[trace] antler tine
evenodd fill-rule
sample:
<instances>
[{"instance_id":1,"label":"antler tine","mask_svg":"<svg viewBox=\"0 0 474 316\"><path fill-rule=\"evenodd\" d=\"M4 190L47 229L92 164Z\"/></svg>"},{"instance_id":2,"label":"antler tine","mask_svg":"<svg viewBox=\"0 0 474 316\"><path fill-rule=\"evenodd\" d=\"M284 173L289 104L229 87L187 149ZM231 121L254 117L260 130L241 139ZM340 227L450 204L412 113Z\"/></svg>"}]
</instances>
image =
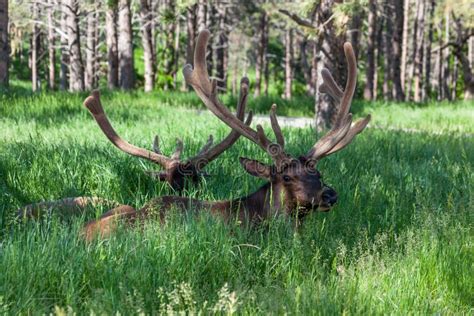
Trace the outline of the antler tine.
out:
<instances>
[{"instance_id":1,"label":"antler tine","mask_svg":"<svg viewBox=\"0 0 474 316\"><path fill-rule=\"evenodd\" d=\"M321 74L324 81L320 88L320 92L327 93L341 104L339 108L334 125L331 130L314 145L306 156L316 160L338 151L348 145L356 135L362 131L367 125L370 120L370 115L364 119L358 120L351 129L352 116L349 112L353 96L355 91L357 79L357 65L355 56L351 43L344 43L344 51L348 67L348 75L345 89L343 92L336 83L333 77L327 69L323 69Z\"/></svg>"},{"instance_id":2,"label":"antler tine","mask_svg":"<svg viewBox=\"0 0 474 316\"><path fill-rule=\"evenodd\" d=\"M201 149L196 156L200 156L204 154L209 151L213 144L213 135L209 135L209 137L206 143Z\"/></svg>"},{"instance_id":3,"label":"antler tine","mask_svg":"<svg viewBox=\"0 0 474 316\"><path fill-rule=\"evenodd\" d=\"M218 144L211 148L212 142L209 145L209 140L211 140L212 134L207 143L194 159L200 159L200 163L199 167L202 168L204 165L213 160L217 157L224 151L235 143L240 136L240 134L233 129L228 136ZM236 115L238 119L242 120L244 119L246 104L248 95L249 81L247 77L242 77L240 85L240 92L239 101L237 107ZM252 112L249 113L245 122L246 125L250 125L252 118Z\"/></svg>"},{"instance_id":4,"label":"antler tine","mask_svg":"<svg viewBox=\"0 0 474 316\"><path fill-rule=\"evenodd\" d=\"M107 138L119 149L131 155L146 159L155 163L159 164L165 168L166 168L173 162L169 158L158 153L152 152L142 148L137 147L123 140L116 132L110 123L103 109L100 99L100 93L96 89L84 102L84 106L88 109Z\"/></svg>"},{"instance_id":5,"label":"antler tine","mask_svg":"<svg viewBox=\"0 0 474 316\"><path fill-rule=\"evenodd\" d=\"M351 143L353 139L354 139L356 135L363 131L370 121L371 120L371 116L369 114L366 118L358 120L351 128L347 133L345 137L335 146L325 155L329 155L334 153L342 149Z\"/></svg>"},{"instance_id":6,"label":"antler tine","mask_svg":"<svg viewBox=\"0 0 474 316\"><path fill-rule=\"evenodd\" d=\"M335 81L332 75L328 69L327 68L323 68L321 72L321 75L323 79L323 82L319 88L319 92L328 94L338 102L340 102L341 99L343 95L343 91L342 90Z\"/></svg>"},{"instance_id":7,"label":"antler tine","mask_svg":"<svg viewBox=\"0 0 474 316\"><path fill-rule=\"evenodd\" d=\"M225 107L218 100L215 87L213 88L214 84L210 82L207 72L206 59L205 60L207 42L210 35L208 30L204 30L200 32L197 40L194 58L195 70L191 65L187 65L183 68L183 72L186 82L191 85L209 110L231 128L258 145L264 150L270 154L276 163L287 156L282 152L276 154L272 153L269 146L272 142L262 142L265 138L261 137L262 135L245 124L235 116Z\"/></svg>"},{"instance_id":8,"label":"antler tine","mask_svg":"<svg viewBox=\"0 0 474 316\"><path fill-rule=\"evenodd\" d=\"M276 115L276 108L277 108L276 104L273 104L271 108L270 115L270 117L271 125L278 143L281 147L283 149L285 145L285 140L278 122Z\"/></svg>"},{"instance_id":9,"label":"antler tine","mask_svg":"<svg viewBox=\"0 0 474 316\"><path fill-rule=\"evenodd\" d=\"M336 128L341 126L344 122L344 118L346 117L349 112L356 86L357 80L357 64L355 54L351 44L347 41L344 45L344 52L346 57L348 72L346 86L341 99L340 104L339 110L336 118L335 125Z\"/></svg>"},{"instance_id":10,"label":"antler tine","mask_svg":"<svg viewBox=\"0 0 474 316\"><path fill-rule=\"evenodd\" d=\"M159 143L159 136L157 135L155 135L153 143L153 151L156 153L161 155L162 154Z\"/></svg>"},{"instance_id":11,"label":"antler tine","mask_svg":"<svg viewBox=\"0 0 474 316\"><path fill-rule=\"evenodd\" d=\"M171 157L171 159L175 160L179 160L180 158L184 147L183 142L181 139L177 138L176 141L176 147L174 152Z\"/></svg>"}]
</instances>

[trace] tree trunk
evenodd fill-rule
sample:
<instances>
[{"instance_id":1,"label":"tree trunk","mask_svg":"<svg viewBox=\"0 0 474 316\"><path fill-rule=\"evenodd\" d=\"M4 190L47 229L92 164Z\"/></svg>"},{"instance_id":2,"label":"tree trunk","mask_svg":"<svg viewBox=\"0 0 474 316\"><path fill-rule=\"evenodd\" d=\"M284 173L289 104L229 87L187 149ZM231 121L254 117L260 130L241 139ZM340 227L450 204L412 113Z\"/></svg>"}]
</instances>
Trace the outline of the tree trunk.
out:
<instances>
[{"instance_id":1,"label":"tree trunk","mask_svg":"<svg viewBox=\"0 0 474 316\"><path fill-rule=\"evenodd\" d=\"M353 47L355 55L357 60L359 59L360 45L360 40L362 29L364 16L363 15L363 9L360 7L358 5L352 14L352 17L350 35L350 41Z\"/></svg>"},{"instance_id":2,"label":"tree trunk","mask_svg":"<svg viewBox=\"0 0 474 316\"><path fill-rule=\"evenodd\" d=\"M186 63L189 64L193 64L193 58L195 42L196 26L196 15L195 13L196 9L196 5L189 7L186 12L187 20L186 18L187 34Z\"/></svg>"},{"instance_id":3,"label":"tree trunk","mask_svg":"<svg viewBox=\"0 0 474 316\"><path fill-rule=\"evenodd\" d=\"M97 48L96 50L97 45L96 32L98 20L97 15L96 8L92 8L92 9L89 13L88 11L87 20L86 45L86 56L85 79L85 89L90 90L96 88L96 74ZM93 6L95 2L91 1L89 5Z\"/></svg>"},{"instance_id":4,"label":"tree trunk","mask_svg":"<svg viewBox=\"0 0 474 316\"><path fill-rule=\"evenodd\" d=\"M421 88L423 77L424 42L425 40L424 32L425 18L425 0L419 0L419 8L417 14L417 19L418 33L414 42L415 46L414 63L414 69L415 67L414 76L414 101L419 102L423 101L422 96L422 86Z\"/></svg>"},{"instance_id":5,"label":"tree trunk","mask_svg":"<svg viewBox=\"0 0 474 316\"><path fill-rule=\"evenodd\" d=\"M325 26L321 35L318 39L316 51L323 52L322 57L317 59L317 87L321 86L322 80L318 73L324 68L330 69L335 80L340 84L345 83L347 66L344 55L343 46L345 39L344 35L336 31L336 27L331 19L333 15L333 7L336 1L332 0L321 0L319 10L317 10L316 25L324 24ZM331 126L334 116L337 112L337 106L334 100L325 94L316 93L315 97L316 117L316 125L318 132Z\"/></svg>"},{"instance_id":6,"label":"tree trunk","mask_svg":"<svg viewBox=\"0 0 474 316\"><path fill-rule=\"evenodd\" d=\"M309 66L307 53L309 44L310 43L307 37L305 37L301 40L300 45L300 66L302 70L306 86L307 94L311 96L315 95L314 94L314 83L312 80L312 68L310 65Z\"/></svg>"},{"instance_id":7,"label":"tree trunk","mask_svg":"<svg viewBox=\"0 0 474 316\"><path fill-rule=\"evenodd\" d=\"M393 94L396 100L400 102L404 100L404 95L402 82L401 69L402 42L403 34L404 17L403 12L404 8L400 4L399 0L392 0L391 4L394 10L394 27L391 40L392 42L392 53L391 66L393 85Z\"/></svg>"},{"instance_id":8,"label":"tree trunk","mask_svg":"<svg viewBox=\"0 0 474 316\"><path fill-rule=\"evenodd\" d=\"M178 76L179 70L179 63L180 43L180 37L181 27L179 17L176 22L174 45L174 62L173 83L173 89L177 89Z\"/></svg>"},{"instance_id":9,"label":"tree trunk","mask_svg":"<svg viewBox=\"0 0 474 316\"><path fill-rule=\"evenodd\" d=\"M443 94L445 98L446 99L450 100L451 95L449 86L450 72L449 65L450 65L449 61L450 57L450 49L449 45L446 49L445 53L446 59L444 63L443 76ZM445 43L448 43L450 40L450 17L449 12L446 12L445 19Z\"/></svg>"},{"instance_id":10,"label":"tree trunk","mask_svg":"<svg viewBox=\"0 0 474 316\"><path fill-rule=\"evenodd\" d=\"M313 54L311 64L311 81L314 87L313 96L315 96L319 93L318 90L319 87L317 86L318 76L318 65L319 59L318 57L320 53L317 49L318 47L316 42L313 42L312 45Z\"/></svg>"},{"instance_id":11,"label":"tree trunk","mask_svg":"<svg viewBox=\"0 0 474 316\"><path fill-rule=\"evenodd\" d=\"M109 4L106 11L106 22L105 26L107 53L107 60L108 64L107 75L108 89L115 89L119 87L118 62L117 32L117 7L112 4Z\"/></svg>"},{"instance_id":12,"label":"tree trunk","mask_svg":"<svg viewBox=\"0 0 474 316\"><path fill-rule=\"evenodd\" d=\"M134 85L134 72L133 49L132 32L131 21L130 0L118 0L118 46L119 68L119 84L121 89L128 90L133 89Z\"/></svg>"},{"instance_id":13,"label":"tree trunk","mask_svg":"<svg viewBox=\"0 0 474 316\"><path fill-rule=\"evenodd\" d=\"M164 74L166 79L163 89L167 90L171 88L173 84L171 78L173 78L176 71L174 68L175 64L174 57L175 59L175 52L174 48L175 42L176 24L173 22L169 22L163 26L165 33L163 36L165 43L165 47L163 47L161 51L162 53L160 59L162 63L160 69L162 74ZM167 0L163 3L166 7L166 9L170 15L174 15L176 10L175 0Z\"/></svg>"},{"instance_id":14,"label":"tree trunk","mask_svg":"<svg viewBox=\"0 0 474 316\"><path fill-rule=\"evenodd\" d=\"M206 58L208 73L210 77L214 76L213 70L214 70L215 49L216 43L215 45L216 34L217 32L215 27L216 21L215 17L217 13L215 11L215 7L213 3L207 2L205 9L206 14L205 17L205 24L206 24L205 28L211 32L214 36L211 36L207 50L207 54Z\"/></svg>"},{"instance_id":15,"label":"tree trunk","mask_svg":"<svg viewBox=\"0 0 474 316\"><path fill-rule=\"evenodd\" d=\"M152 31L152 15L150 9L149 0L140 0L140 20L141 24L142 44L144 52L144 75L145 81L144 88L145 92L149 92L153 90L154 86L155 78L155 70L156 60L155 51L153 46Z\"/></svg>"},{"instance_id":16,"label":"tree trunk","mask_svg":"<svg viewBox=\"0 0 474 316\"><path fill-rule=\"evenodd\" d=\"M227 83L226 62L226 56L225 52L227 48L228 44L228 36L225 30L226 9L225 5L221 4L217 6L218 14L218 43L216 51L216 74L218 82L218 87L222 90L227 90Z\"/></svg>"},{"instance_id":17,"label":"tree trunk","mask_svg":"<svg viewBox=\"0 0 474 316\"><path fill-rule=\"evenodd\" d=\"M39 6L37 2L33 1L32 5L33 17L32 25L31 46L31 73L32 89L35 93L38 89L38 60L39 52L40 36L40 32L38 26L39 18L40 14L39 10Z\"/></svg>"},{"instance_id":18,"label":"tree trunk","mask_svg":"<svg viewBox=\"0 0 474 316\"><path fill-rule=\"evenodd\" d=\"M428 36L428 40L426 41L425 60L425 78L423 88L424 100L430 98L431 92L431 57L432 43L434 39L434 33L433 29L434 23L434 14L435 10L436 2L435 0L431 0L429 6L429 17Z\"/></svg>"},{"instance_id":19,"label":"tree trunk","mask_svg":"<svg viewBox=\"0 0 474 316\"><path fill-rule=\"evenodd\" d=\"M291 99L292 95L292 77L293 51L293 31L291 28L286 31L285 44L285 93L284 95L285 99Z\"/></svg>"},{"instance_id":20,"label":"tree trunk","mask_svg":"<svg viewBox=\"0 0 474 316\"><path fill-rule=\"evenodd\" d=\"M64 8L67 13L66 21L67 27L69 54L69 90L73 92L76 91L84 91L84 70L81 51L80 40L79 19L78 15L79 9L79 0L65 0L65 4Z\"/></svg>"},{"instance_id":21,"label":"tree trunk","mask_svg":"<svg viewBox=\"0 0 474 316\"><path fill-rule=\"evenodd\" d=\"M393 73L391 65L391 61L393 60L392 52L392 47L393 25L392 18L394 15L394 8L392 5L391 0L386 0L384 3L384 14L385 28L383 31L383 38L384 54L382 55L384 68L383 75L383 90L384 100L391 100L393 99L391 83L393 82Z\"/></svg>"},{"instance_id":22,"label":"tree trunk","mask_svg":"<svg viewBox=\"0 0 474 316\"><path fill-rule=\"evenodd\" d=\"M267 32L266 30L267 26L267 13L264 11L262 11L260 16L259 31L259 41L257 54L256 67L255 72L256 70L255 79L255 88L254 95L257 96L261 95L261 87L262 75L264 71L265 65L266 53L267 45L268 45L266 36Z\"/></svg>"},{"instance_id":23,"label":"tree trunk","mask_svg":"<svg viewBox=\"0 0 474 316\"><path fill-rule=\"evenodd\" d=\"M64 30L65 34L62 34L60 38L60 90L64 91L68 89L68 81L69 59L68 39L67 32L67 9L63 7L61 14L61 29Z\"/></svg>"},{"instance_id":24,"label":"tree trunk","mask_svg":"<svg viewBox=\"0 0 474 316\"><path fill-rule=\"evenodd\" d=\"M411 99L412 93L413 84L415 73L417 70L417 53L419 45L418 43L419 27L419 21L420 9L422 8L422 4L423 0L416 0L415 18L412 36L412 56L410 66L408 73L407 83L405 87L406 99L407 101Z\"/></svg>"},{"instance_id":25,"label":"tree trunk","mask_svg":"<svg viewBox=\"0 0 474 316\"><path fill-rule=\"evenodd\" d=\"M376 48L374 54L374 75L373 100L377 100L379 93L379 80L378 78L380 65L382 61L381 60L383 57L383 49L384 51L383 42L383 30L386 23L386 17L382 17L379 19L377 19L376 43Z\"/></svg>"},{"instance_id":26,"label":"tree trunk","mask_svg":"<svg viewBox=\"0 0 474 316\"><path fill-rule=\"evenodd\" d=\"M444 99L443 77L444 64L443 53L443 49L439 49L438 51L437 58L437 100L440 101ZM442 30L442 23L440 22L439 21L437 29L438 37L438 44L440 47L443 45Z\"/></svg>"},{"instance_id":27,"label":"tree trunk","mask_svg":"<svg viewBox=\"0 0 474 316\"><path fill-rule=\"evenodd\" d=\"M401 68L401 86L405 95L404 98L405 100L407 94L406 87L407 66L408 60L407 61L408 53L408 40L409 32L408 34L409 26L410 0L404 0L403 15L403 22L402 41L402 45ZM397 0L394 1L397 2Z\"/></svg>"},{"instance_id":28,"label":"tree trunk","mask_svg":"<svg viewBox=\"0 0 474 316\"><path fill-rule=\"evenodd\" d=\"M376 11L377 9L376 4L376 0L369 0L368 30L367 49L367 63L366 80L366 84L364 90L364 100L374 100L375 70L375 52L376 46L377 24Z\"/></svg>"},{"instance_id":29,"label":"tree trunk","mask_svg":"<svg viewBox=\"0 0 474 316\"><path fill-rule=\"evenodd\" d=\"M206 1L202 0L199 0L197 4L197 11L196 18L197 28L198 32L199 32L206 28Z\"/></svg>"},{"instance_id":30,"label":"tree trunk","mask_svg":"<svg viewBox=\"0 0 474 316\"><path fill-rule=\"evenodd\" d=\"M457 94L457 90L458 72L458 59L455 58L453 61L453 69L451 79L451 100L456 100Z\"/></svg>"},{"instance_id":31,"label":"tree trunk","mask_svg":"<svg viewBox=\"0 0 474 316\"><path fill-rule=\"evenodd\" d=\"M0 0L0 86L7 87L9 84L9 76L10 50L8 30L9 17L8 10L8 0Z\"/></svg>"},{"instance_id":32,"label":"tree trunk","mask_svg":"<svg viewBox=\"0 0 474 316\"><path fill-rule=\"evenodd\" d=\"M263 61L264 65L263 67L264 87L264 95L268 97L269 89L269 60L267 54L268 50L269 34L269 17L266 13L265 28L263 34L264 37L262 42L263 46Z\"/></svg>"},{"instance_id":33,"label":"tree trunk","mask_svg":"<svg viewBox=\"0 0 474 316\"><path fill-rule=\"evenodd\" d=\"M55 46L56 38L54 28L54 24L55 0L49 0L48 17L48 58L49 62L48 73L49 73L48 78L48 83L49 89L55 90L56 72L56 63Z\"/></svg>"}]
</instances>

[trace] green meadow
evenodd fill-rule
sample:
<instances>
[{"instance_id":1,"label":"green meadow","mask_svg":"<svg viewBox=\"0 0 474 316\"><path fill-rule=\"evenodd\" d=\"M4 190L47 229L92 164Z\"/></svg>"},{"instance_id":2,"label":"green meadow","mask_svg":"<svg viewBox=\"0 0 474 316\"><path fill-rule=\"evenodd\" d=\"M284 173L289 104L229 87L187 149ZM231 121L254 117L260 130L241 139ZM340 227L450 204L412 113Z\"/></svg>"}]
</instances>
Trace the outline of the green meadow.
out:
<instances>
[{"instance_id":1,"label":"green meadow","mask_svg":"<svg viewBox=\"0 0 474 316\"><path fill-rule=\"evenodd\" d=\"M326 182L338 191L340 198L332 212L311 214L297 231L290 218L276 218L260 227L233 224L227 225L203 212L198 218L171 214L165 225L149 221L144 228L121 229L110 238L86 243L77 235L84 222L101 214L105 208L90 209L76 217L51 216L38 221L15 220L17 207L34 202L73 196L98 196L139 207L152 197L174 193L169 187L148 177L145 171L159 169L155 165L120 152L107 140L82 104L85 95L62 93L28 94L18 87L0 95L0 314L80 314L197 313L238 314L472 314L474 310L474 213L473 205L474 105L467 102L415 105L355 102L353 112L357 118L372 112L371 126L343 151L322 161L318 166ZM163 152L168 155L174 149L176 136L184 140L186 157L196 153L212 132L217 140L224 138L230 130L204 110L194 93L135 93L108 92L103 95L103 105L117 131L125 139L138 146L150 148L155 134L159 134ZM239 155L269 161L268 157L249 141L242 139L205 169L212 175L184 195L207 200L229 199L248 194L264 183L245 173L238 161ZM313 116L312 99L301 97L290 102L274 98L250 99L248 108L265 115L273 102L279 104L279 114ZM288 151L295 155L304 154L316 139L316 132L310 129L284 128ZM235 108L236 97L226 96L224 102Z\"/></svg>"}]
</instances>

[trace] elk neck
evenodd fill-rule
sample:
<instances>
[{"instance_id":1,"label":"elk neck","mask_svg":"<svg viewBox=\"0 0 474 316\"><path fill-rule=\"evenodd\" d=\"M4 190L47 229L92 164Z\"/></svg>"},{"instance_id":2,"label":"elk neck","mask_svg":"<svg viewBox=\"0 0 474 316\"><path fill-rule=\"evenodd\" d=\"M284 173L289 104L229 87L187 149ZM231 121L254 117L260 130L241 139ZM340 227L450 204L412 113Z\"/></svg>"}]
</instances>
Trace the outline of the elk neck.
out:
<instances>
[{"instance_id":1,"label":"elk neck","mask_svg":"<svg viewBox=\"0 0 474 316\"><path fill-rule=\"evenodd\" d=\"M248 220L252 222L264 220L269 218L276 214L287 211L288 205L284 202L285 198L285 190L282 190L281 185L268 182L262 186L256 191L247 196L228 201L215 202L210 205L211 211L213 213L219 212L225 219L232 219L238 217L240 221Z\"/></svg>"}]
</instances>

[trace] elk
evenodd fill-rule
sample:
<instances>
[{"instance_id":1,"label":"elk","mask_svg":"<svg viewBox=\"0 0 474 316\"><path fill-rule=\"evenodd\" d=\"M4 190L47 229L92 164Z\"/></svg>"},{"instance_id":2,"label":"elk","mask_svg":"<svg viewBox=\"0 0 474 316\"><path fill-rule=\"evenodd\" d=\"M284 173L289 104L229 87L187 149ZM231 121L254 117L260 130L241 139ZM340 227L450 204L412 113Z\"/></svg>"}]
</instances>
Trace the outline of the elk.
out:
<instances>
[{"instance_id":1,"label":"elk","mask_svg":"<svg viewBox=\"0 0 474 316\"><path fill-rule=\"evenodd\" d=\"M165 170L158 172L149 172L153 177L161 181L165 181L170 184L172 188L179 192L183 190L186 183L186 179L190 179L192 183L197 183L204 174L202 170L207 164L215 159L236 142L240 135L236 131L232 131L219 143L213 146L213 137L211 134L206 143L196 155L185 160L181 160L181 154L183 150L183 144L182 140L178 138L176 148L173 154L168 157L162 154L160 149L158 136L156 135L153 142L153 151L135 146L122 139L113 128L105 112L101 103L99 91L93 91L91 95L84 101L84 105L90 112L100 128L110 142L122 151L131 155L145 159L161 166ZM244 120L245 109L247 100L249 83L248 78L241 81L239 102L237 106L236 115L240 120ZM249 111L245 124L250 124L253 115Z\"/></svg>"},{"instance_id":2,"label":"elk","mask_svg":"<svg viewBox=\"0 0 474 316\"><path fill-rule=\"evenodd\" d=\"M120 205L103 214L100 218L87 223L83 229L83 234L86 240L90 240L97 236L108 236L116 227L120 218L128 223L140 222L149 218L156 217L163 221L168 210L174 208L184 212L209 210L213 215L222 217L226 221L237 219L243 222L258 223L279 214L290 216L300 220L313 211L328 212L337 201L337 194L335 190L324 183L321 175L315 167L318 161L344 148L366 127L370 120L370 115L352 124L352 116L349 112L356 85L357 71L356 59L350 42L343 45L348 67L347 82L344 91L339 87L328 70L322 70L323 83L319 90L329 95L339 102L339 108L333 126L329 132L315 143L306 154L295 158L284 152L285 140L277 119L275 104L270 111L270 123L277 142L272 142L265 134L261 125L256 125L256 130L245 124L220 103L217 96L216 81L209 79L206 62L206 48L210 33L204 29L198 36L194 57L194 68L190 65L186 65L183 70L186 82L192 86L207 108L234 131L256 144L272 158L273 164L268 165L252 159L240 157L240 164L251 175L266 179L267 183L250 195L232 200L210 202L178 196L165 196L154 198L139 210L127 205Z\"/></svg>"}]
</instances>

